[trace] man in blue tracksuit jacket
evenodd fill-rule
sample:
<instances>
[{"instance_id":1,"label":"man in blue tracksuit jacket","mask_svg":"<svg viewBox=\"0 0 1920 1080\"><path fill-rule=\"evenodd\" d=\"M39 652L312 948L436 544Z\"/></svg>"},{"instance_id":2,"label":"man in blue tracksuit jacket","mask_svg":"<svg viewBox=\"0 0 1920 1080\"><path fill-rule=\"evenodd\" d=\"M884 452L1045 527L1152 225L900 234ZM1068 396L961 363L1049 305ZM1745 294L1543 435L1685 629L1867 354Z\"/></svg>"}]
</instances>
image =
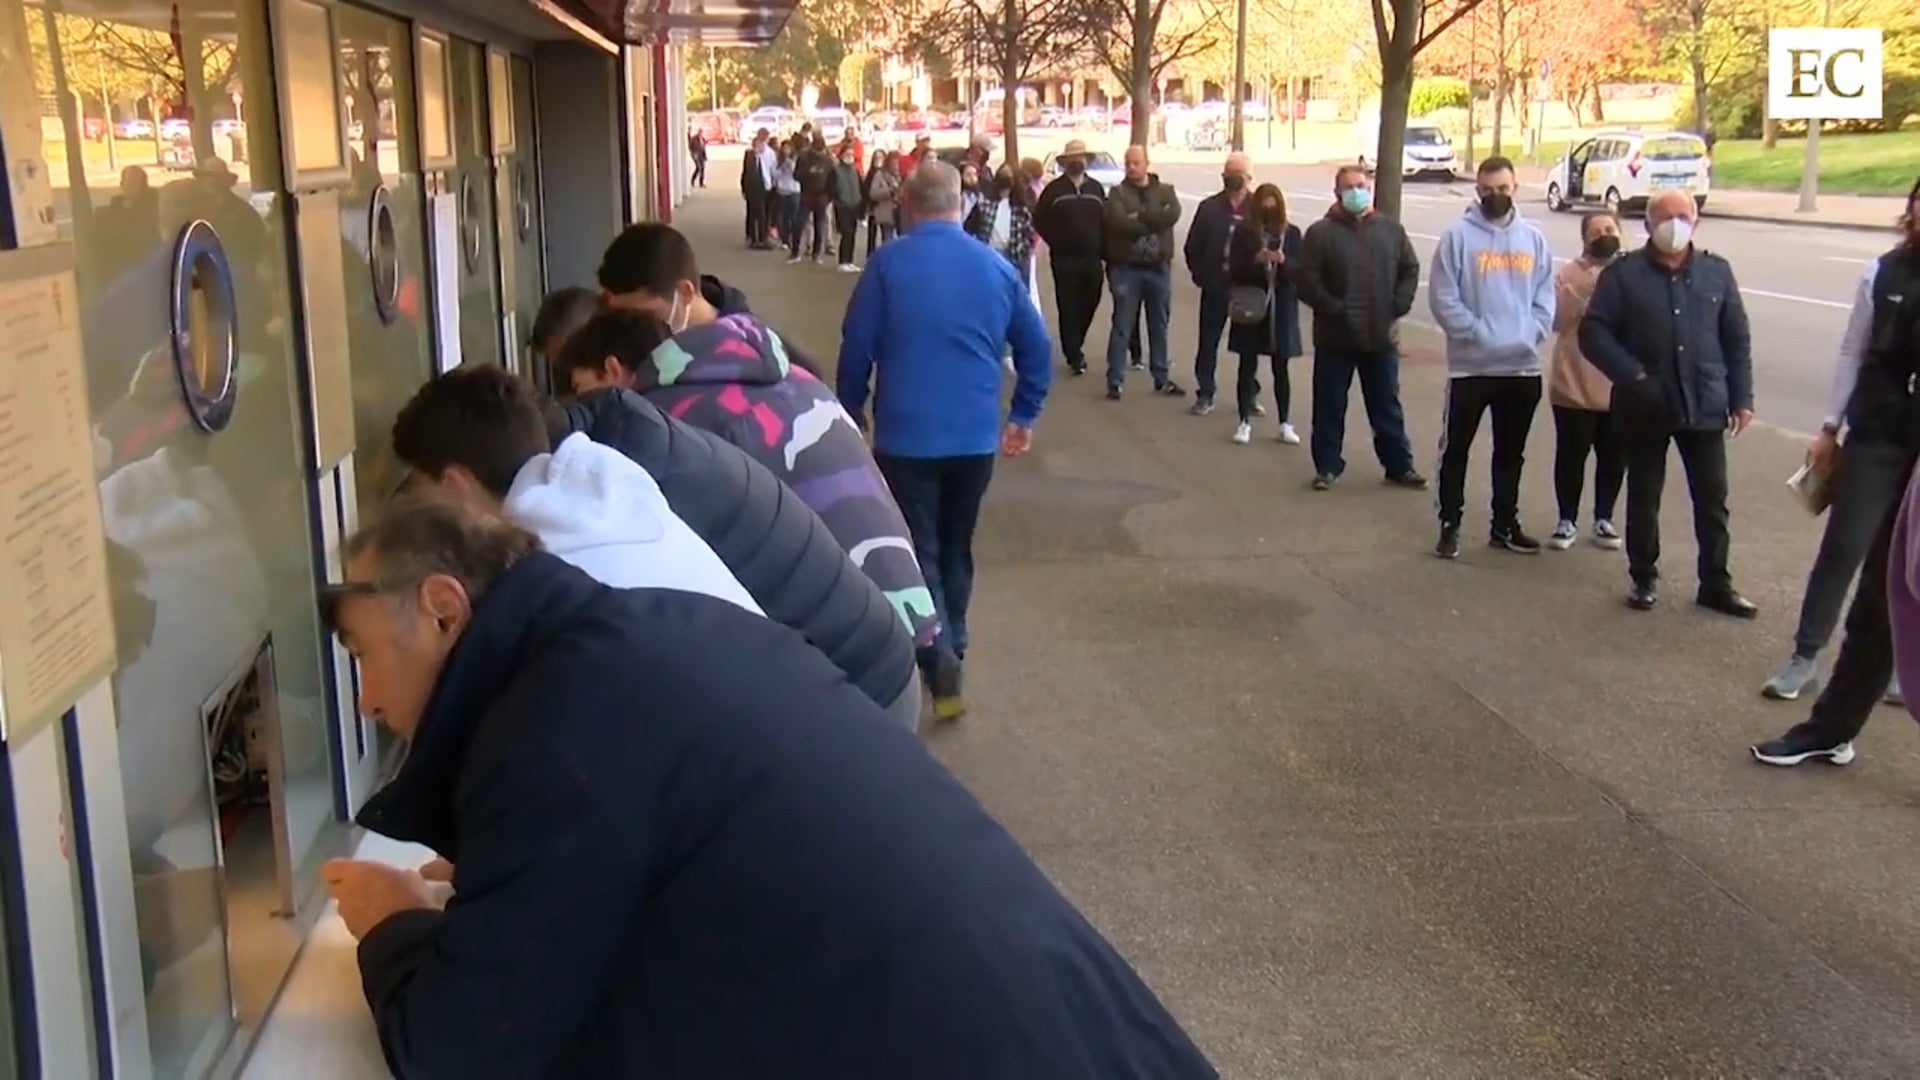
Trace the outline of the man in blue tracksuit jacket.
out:
<instances>
[{"instance_id":1,"label":"man in blue tracksuit jacket","mask_svg":"<svg viewBox=\"0 0 1920 1080\"><path fill-rule=\"evenodd\" d=\"M899 239L875 252L856 286L843 320L837 391L849 415L865 417L871 385L877 380L872 425L875 458L906 521L943 630L934 645L919 650L920 668L933 693L936 719L954 719L966 710L959 676L968 644L967 613L973 582L972 538L998 449L1012 455L1026 453L1049 386L1050 341L1040 315L1017 271L991 248L965 235L959 224L961 197L958 173L950 166L930 159L916 168L899 193L907 227ZM1002 431L1003 356L1010 344L1016 381Z\"/></svg>"},{"instance_id":2,"label":"man in blue tracksuit jacket","mask_svg":"<svg viewBox=\"0 0 1920 1080\"><path fill-rule=\"evenodd\" d=\"M1497 156L1486 159L1477 170L1478 200L1442 235L1434 256L1428 294L1431 313L1445 335L1449 375L1439 471L1440 537L1434 553L1446 559L1458 557L1468 459L1483 413L1492 412L1492 512L1490 545L1523 554L1537 554L1542 546L1520 526L1518 504L1525 445L1542 393L1541 349L1551 332L1555 307L1552 252L1543 234L1513 207L1517 183L1512 162Z\"/></svg>"}]
</instances>

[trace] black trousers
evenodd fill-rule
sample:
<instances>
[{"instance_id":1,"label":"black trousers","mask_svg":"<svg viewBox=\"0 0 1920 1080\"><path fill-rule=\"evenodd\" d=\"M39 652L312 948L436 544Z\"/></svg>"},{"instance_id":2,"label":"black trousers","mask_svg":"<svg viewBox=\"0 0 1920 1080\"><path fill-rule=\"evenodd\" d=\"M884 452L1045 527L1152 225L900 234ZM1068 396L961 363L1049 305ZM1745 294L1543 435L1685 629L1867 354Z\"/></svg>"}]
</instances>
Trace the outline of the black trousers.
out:
<instances>
[{"instance_id":1,"label":"black trousers","mask_svg":"<svg viewBox=\"0 0 1920 1080\"><path fill-rule=\"evenodd\" d=\"M1238 417L1241 423L1250 422L1256 409L1260 390L1258 376L1260 353L1238 353L1237 390ZM1290 421L1290 382L1286 357L1274 355L1269 357L1276 404L1275 416L1280 424Z\"/></svg>"},{"instance_id":2,"label":"black trousers","mask_svg":"<svg viewBox=\"0 0 1920 1080\"><path fill-rule=\"evenodd\" d=\"M1202 285L1200 289L1199 308L1198 342L1194 363L1197 398L1209 401L1215 398L1218 355L1229 322L1231 286L1222 280Z\"/></svg>"},{"instance_id":3,"label":"black trousers","mask_svg":"<svg viewBox=\"0 0 1920 1080\"><path fill-rule=\"evenodd\" d=\"M703 157L695 157L692 162L692 169L691 182L694 186L704 188L706 184L706 175L707 159Z\"/></svg>"},{"instance_id":4,"label":"black trousers","mask_svg":"<svg viewBox=\"0 0 1920 1080\"><path fill-rule=\"evenodd\" d=\"M1727 460L1724 430L1659 432L1630 431L1622 433L1628 462L1625 543L1631 577L1636 583L1650 585L1659 579L1658 564L1661 552L1659 516L1664 489L1670 446L1677 448L1688 481L1698 553L1697 566L1699 589L1704 593L1731 592Z\"/></svg>"},{"instance_id":5,"label":"black trousers","mask_svg":"<svg viewBox=\"0 0 1920 1080\"><path fill-rule=\"evenodd\" d=\"M1611 520L1626 476L1626 459L1610 412L1555 405L1553 409L1556 433L1554 480L1560 520L1577 523L1585 484L1586 464L1589 457L1594 459L1593 521Z\"/></svg>"},{"instance_id":6,"label":"black trousers","mask_svg":"<svg viewBox=\"0 0 1920 1080\"><path fill-rule=\"evenodd\" d=\"M896 229L895 224L883 222L873 215L869 215L866 220L867 227L866 254L870 259L879 244L883 244L893 239Z\"/></svg>"},{"instance_id":7,"label":"black trousers","mask_svg":"<svg viewBox=\"0 0 1920 1080\"><path fill-rule=\"evenodd\" d=\"M1892 533L1899 509L1899 500L1895 500L1882 512L1880 524L1866 555L1847 615L1841 649L1808 719L1789 734L1814 736L1827 745L1855 739L1889 688L1894 674L1893 640L1889 621L1887 592ZM1915 458L1907 453L1899 490L1903 490L1913 471Z\"/></svg>"},{"instance_id":8,"label":"black trousers","mask_svg":"<svg viewBox=\"0 0 1920 1080\"><path fill-rule=\"evenodd\" d=\"M856 242L860 218L857 210L836 206L832 210L838 241L838 260L841 265L849 265L853 263Z\"/></svg>"},{"instance_id":9,"label":"black trousers","mask_svg":"<svg viewBox=\"0 0 1920 1080\"><path fill-rule=\"evenodd\" d=\"M1808 577L1795 636L1795 654L1812 659L1827 645L1845 607L1849 590L1862 566L1878 529L1904 489L1913 462L1909 452L1898 441L1862 435L1856 428L1839 451L1839 464L1833 479L1832 499L1817 556Z\"/></svg>"},{"instance_id":10,"label":"black trousers","mask_svg":"<svg viewBox=\"0 0 1920 1080\"><path fill-rule=\"evenodd\" d=\"M1055 253L1050 260L1054 281L1060 345L1066 361L1076 368L1085 366L1085 341L1104 293L1105 284L1102 260L1096 257L1068 256Z\"/></svg>"},{"instance_id":11,"label":"black trousers","mask_svg":"<svg viewBox=\"0 0 1920 1080\"><path fill-rule=\"evenodd\" d=\"M745 235L749 244L756 244L765 242L768 220L768 209L767 200L764 194L756 191L744 191L743 196L745 207Z\"/></svg>"},{"instance_id":12,"label":"black trousers","mask_svg":"<svg viewBox=\"0 0 1920 1080\"><path fill-rule=\"evenodd\" d=\"M778 191L768 190L760 194L761 210L757 242L763 245L771 245L772 235L777 221L783 228L785 223L781 219L782 198Z\"/></svg>"},{"instance_id":13,"label":"black trousers","mask_svg":"<svg viewBox=\"0 0 1920 1080\"><path fill-rule=\"evenodd\" d=\"M824 253L827 224L827 204L808 205L802 197L798 212L795 216L791 233L787 239L790 256L800 257L803 237L810 225L812 230L810 256L817 259Z\"/></svg>"},{"instance_id":14,"label":"black trousers","mask_svg":"<svg viewBox=\"0 0 1920 1080\"><path fill-rule=\"evenodd\" d=\"M1491 474L1492 492L1491 525L1495 533L1510 530L1518 525L1519 491L1527 439L1542 393L1542 377L1532 376L1468 376L1448 379L1438 484L1440 524L1447 528L1459 528L1464 515L1464 490L1471 449L1483 415L1490 412L1492 433Z\"/></svg>"}]
</instances>

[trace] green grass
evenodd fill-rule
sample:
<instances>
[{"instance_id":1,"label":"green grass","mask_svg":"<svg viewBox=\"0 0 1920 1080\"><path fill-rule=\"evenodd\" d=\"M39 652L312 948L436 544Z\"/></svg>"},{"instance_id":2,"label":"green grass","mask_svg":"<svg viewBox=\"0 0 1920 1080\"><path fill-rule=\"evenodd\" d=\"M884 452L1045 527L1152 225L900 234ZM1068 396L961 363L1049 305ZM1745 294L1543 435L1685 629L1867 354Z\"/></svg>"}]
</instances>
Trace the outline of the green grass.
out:
<instances>
[{"instance_id":1,"label":"green grass","mask_svg":"<svg viewBox=\"0 0 1920 1080\"><path fill-rule=\"evenodd\" d=\"M1881 134L1823 135L1820 142L1819 187L1823 193L1905 196L1920 174L1920 130ZM1805 148L1803 141L1782 139L1770 151L1758 140L1724 140L1717 143L1713 154L1715 187L1786 191L1799 189Z\"/></svg>"}]
</instances>

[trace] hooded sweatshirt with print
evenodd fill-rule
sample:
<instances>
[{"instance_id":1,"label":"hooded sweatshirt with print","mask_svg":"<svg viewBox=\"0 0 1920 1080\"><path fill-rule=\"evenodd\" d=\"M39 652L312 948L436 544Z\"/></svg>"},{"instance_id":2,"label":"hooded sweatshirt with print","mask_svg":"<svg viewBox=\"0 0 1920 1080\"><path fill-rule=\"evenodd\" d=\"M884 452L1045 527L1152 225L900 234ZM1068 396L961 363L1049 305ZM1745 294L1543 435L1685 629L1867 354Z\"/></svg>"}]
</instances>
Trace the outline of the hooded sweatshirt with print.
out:
<instances>
[{"instance_id":1,"label":"hooded sweatshirt with print","mask_svg":"<svg viewBox=\"0 0 1920 1080\"><path fill-rule=\"evenodd\" d=\"M567 436L552 453L537 456L520 469L507 495L504 509L509 519L537 535L545 549L613 588L662 588L713 596L759 615L765 613L712 548L673 511L652 474L619 451L594 442L585 434L577 433Z\"/></svg>"},{"instance_id":2,"label":"hooded sweatshirt with print","mask_svg":"<svg viewBox=\"0 0 1920 1080\"><path fill-rule=\"evenodd\" d=\"M1441 237L1434 256L1428 293L1431 313L1445 334L1450 376L1538 375L1542 372L1541 349L1552 331L1555 305L1552 252L1542 232L1514 209L1503 223L1489 220L1477 204L1473 204Z\"/></svg>"},{"instance_id":3,"label":"hooded sweatshirt with print","mask_svg":"<svg viewBox=\"0 0 1920 1080\"><path fill-rule=\"evenodd\" d=\"M933 601L914 554L909 531L862 436L828 385L791 361L787 347L777 333L750 315L731 315L681 332L659 347L636 374L634 389L674 418L722 437L765 465L816 512L853 561L881 589L920 645L930 645L938 630Z\"/></svg>"}]
</instances>

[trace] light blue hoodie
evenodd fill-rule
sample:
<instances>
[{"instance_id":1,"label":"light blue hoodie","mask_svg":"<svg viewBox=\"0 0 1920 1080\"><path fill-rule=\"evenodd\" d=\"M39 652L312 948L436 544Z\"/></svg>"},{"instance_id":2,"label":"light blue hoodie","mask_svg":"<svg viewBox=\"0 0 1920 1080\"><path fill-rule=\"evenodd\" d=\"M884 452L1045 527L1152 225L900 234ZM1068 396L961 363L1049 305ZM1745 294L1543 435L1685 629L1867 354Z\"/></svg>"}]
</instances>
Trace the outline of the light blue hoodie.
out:
<instances>
[{"instance_id":1,"label":"light blue hoodie","mask_svg":"<svg viewBox=\"0 0 1920 1080\"><path fill-rule=\"evenodd\" d=\"M1470 204L1464 216L1441 235L1433 260L1428 292L1430 311L1445 335L1449 374L1455 376L1499 376L1536 375L1542 373L1541 348L1551 333L1555 307L1552 252L1543 234L1515 209L1504 223L1489 222L1476 203Z\"/></svg>"}]
</instances>

